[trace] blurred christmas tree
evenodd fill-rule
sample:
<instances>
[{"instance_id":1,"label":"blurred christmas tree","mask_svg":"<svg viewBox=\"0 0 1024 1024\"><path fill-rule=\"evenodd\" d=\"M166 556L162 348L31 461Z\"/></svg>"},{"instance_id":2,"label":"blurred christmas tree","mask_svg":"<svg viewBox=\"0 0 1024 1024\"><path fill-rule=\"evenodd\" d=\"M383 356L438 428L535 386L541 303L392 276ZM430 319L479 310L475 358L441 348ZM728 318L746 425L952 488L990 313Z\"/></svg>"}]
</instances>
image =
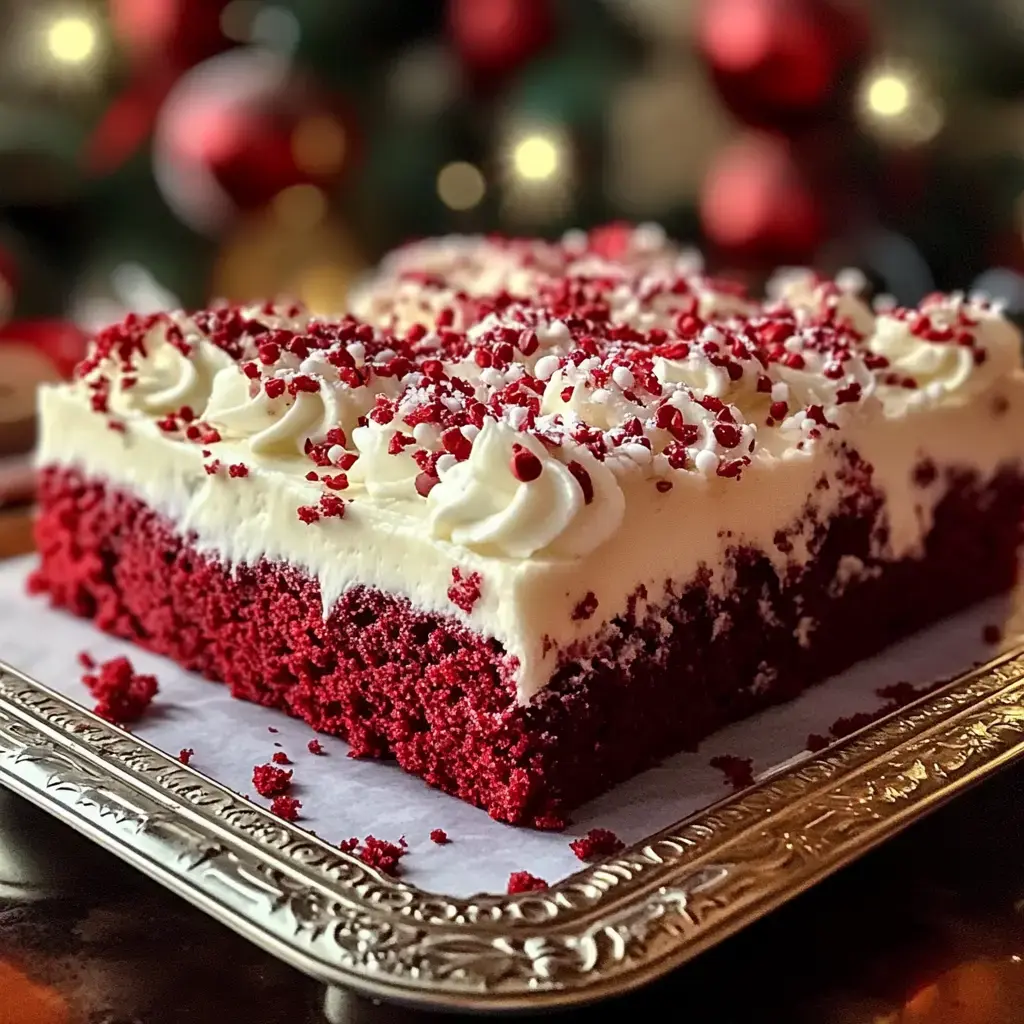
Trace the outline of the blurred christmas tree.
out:
<instances>
[{"instance_id":1,"label":"blurred christmas tree","mask_svg":"<svg viewBox=\"0 0 1024 1024\"><path fill-rule=\"evenodd\" d=\"M1016 0L914 0L873 4L842 0L100 0L8 0L0 16L0 293L11 297L17 317L63 316L88 326L133 309L288 291L321 310L338 309L353 278L386 249L410 237L457 230L550 233L617 219L652 219L704 247L718 268L755 275L774 262L816 262L827 271L855 263L904 301L932 288L985 284L1024 304L1024 255L1019 221L1024 184L1024 17Z\"/></svg>"}]
</instances>

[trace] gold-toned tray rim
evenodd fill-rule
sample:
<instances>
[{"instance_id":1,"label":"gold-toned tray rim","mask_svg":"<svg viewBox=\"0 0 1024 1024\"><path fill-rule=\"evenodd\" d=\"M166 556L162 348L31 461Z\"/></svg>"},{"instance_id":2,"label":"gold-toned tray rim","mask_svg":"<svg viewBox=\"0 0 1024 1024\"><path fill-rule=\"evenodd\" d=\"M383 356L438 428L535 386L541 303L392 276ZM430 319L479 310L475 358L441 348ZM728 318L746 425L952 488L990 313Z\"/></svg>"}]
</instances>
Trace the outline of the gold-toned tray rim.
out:
<instances>
[{"instance_id":1,"label":"gold-toned tray rim","mask_svg":"<svg viewBox=\"0 0 1024 1024\"><path fill-rule=\"evenodd\" d=\"M744 791L538 893L463 899L428 893L385 876L228 790L0 661L0 781L286 962L329 984L388 1000L470 1011L519 1011L581 1003L631 990L674 968L815 883L971 784L1024 753L1024 644L885 719Z\"/></svg>"}]
</instances>

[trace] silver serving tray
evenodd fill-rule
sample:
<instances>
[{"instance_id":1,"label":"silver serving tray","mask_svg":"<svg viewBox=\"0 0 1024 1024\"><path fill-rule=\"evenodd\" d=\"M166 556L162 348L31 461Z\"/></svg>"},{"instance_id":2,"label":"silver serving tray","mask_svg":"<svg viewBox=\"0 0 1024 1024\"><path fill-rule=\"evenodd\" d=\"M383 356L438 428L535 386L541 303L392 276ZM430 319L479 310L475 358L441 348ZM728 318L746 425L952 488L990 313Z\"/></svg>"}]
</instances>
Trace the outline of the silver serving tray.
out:
<instances>
[{"instance_id":1,"label":"silver serving tray","mask_svg":"<svg viewBox=\"0 0 1024 1024\"><path fill-rule=\"evenodd\" d=\"M290 825L12 668L0 662L0 782L182 896L275 956L332 986L378 998L453 1010L508 1011L570 1005L625 992L658 977L761 916L1024 752L1024 649L1024 645L824 751L539 893L461 899L425 892L382 875L297 827Z\"/></svg>"}]
</instances>

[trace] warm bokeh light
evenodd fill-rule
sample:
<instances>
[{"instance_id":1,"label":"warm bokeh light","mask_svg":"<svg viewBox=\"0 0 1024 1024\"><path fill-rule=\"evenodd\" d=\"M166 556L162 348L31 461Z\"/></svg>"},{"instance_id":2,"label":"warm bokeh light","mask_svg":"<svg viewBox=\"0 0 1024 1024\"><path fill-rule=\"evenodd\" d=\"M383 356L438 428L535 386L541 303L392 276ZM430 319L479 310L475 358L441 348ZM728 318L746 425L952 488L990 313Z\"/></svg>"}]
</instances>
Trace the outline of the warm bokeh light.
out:
<instances>
[{"instance_id":1,"label":"warm bokeh light","mask_svg":"<svg viewBox=\"0 0 1024 1024\"><path fill-rule=\"evenodd\" d=\"M881 117L898 117L907 112L911 101L911 89L906 79L895 73L883 71L866 82L865 95L867 105L874 114Z\"/></svg>"},{"instance_id":2,"label":"warm bokeh light","mask_svg":"<svg viewBox=\"0 0 1024 1024\"><path fill-rule=\"evenodd\" d=\"M554 177L559 171L561 160L560 147L557 140L551 136L540 133L528 135L517 142L512 151L513 167L517 175L528 181L543 181Z\"/></svg>"},{"instance_id":3,"label":"warm bokeh light","mask_svg":"<svg viewBox=\"0 0 1024 1024\"><path fill-rule=\"evenodd\" d=\"M893 66L887 62L869 70L861 82L859 97L859 115L864 128L882 141L900 146L915 146L930 141L941 131L945 118L943 106L914 67Z\"/></svg>"},{"instance_id":4,"label":"warm bokeh light","mask_svg":"<svg viewBox=\"0 0 1024 1024\"><path fill-rule=\"evenodd\" d=\"M83 16L65 16L57 19L48 27L46 34L46 47L53 59L63 64L80 65L86 63L95 55L98 45L98 33L95 24Z\"/></svg>"},{"instance_id":5,"label":"warm bokeh light","mask_svg":"<svg viewBox=\"0 0 1024 1024\"><path fill-rule=\"evenodd\" d=\"M291 228L303 229L314 227L322 221L327 211L327 201L322 190L312 185L305 184L292 186L281 191L274 199L272 204L274 214L279 221Z\"/></svg>"},{"instance_id":6,"label":"warm bokeh light","mask_svg":"<svg viewBox=\"0 0 1024 1024\"><path fill-rule=\"evenodd\" d=\"M307 173L318 175L328 175L336 173L341 167L345 156L346 140L344 129L336 119L328 116L315 116L303 120L296 126L292 138L292 153L298 167Z\"/></svg>"},{"instance_id":7,"label":"warm bokeh light","mask_svg":"<svg viewBox=\"0 0 1024 1024\"><path fill-rule=\"evenodd\" d=\"M437 191L442 202L451 209L460 211L471 209L482 201L486 191L486 183L479 169L467 162L457 161L444 166L439 173L437 183Z\"/></svg>"}]
</instances>

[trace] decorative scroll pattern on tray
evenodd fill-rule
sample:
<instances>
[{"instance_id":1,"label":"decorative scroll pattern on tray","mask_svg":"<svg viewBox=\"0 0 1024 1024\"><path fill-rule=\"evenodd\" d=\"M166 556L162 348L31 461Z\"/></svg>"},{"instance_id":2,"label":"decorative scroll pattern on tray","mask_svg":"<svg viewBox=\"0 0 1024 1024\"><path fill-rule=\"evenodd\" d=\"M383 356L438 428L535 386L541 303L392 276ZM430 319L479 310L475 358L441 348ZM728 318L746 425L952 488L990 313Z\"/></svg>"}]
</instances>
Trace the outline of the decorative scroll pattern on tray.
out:
<instances>
[{"instance_id":1,"label":"decorative scroll pattern on tray","mask_svg":"<svg viewBox=\"0 0 1024 1024\"><path fill-rule=\"evenodd\" d=\"M1024 651L1017 651L963 677L925 699L835 746L540 893L461 900L424 892L389 878L263 810L9 667L0 665L0 781L126 859L276 955L326 982L388 997L453 1008L498 1009L573 1003L625 990L665 972L777 905L972 782L1024 752Z\"/></svg>"}]
</instances>

